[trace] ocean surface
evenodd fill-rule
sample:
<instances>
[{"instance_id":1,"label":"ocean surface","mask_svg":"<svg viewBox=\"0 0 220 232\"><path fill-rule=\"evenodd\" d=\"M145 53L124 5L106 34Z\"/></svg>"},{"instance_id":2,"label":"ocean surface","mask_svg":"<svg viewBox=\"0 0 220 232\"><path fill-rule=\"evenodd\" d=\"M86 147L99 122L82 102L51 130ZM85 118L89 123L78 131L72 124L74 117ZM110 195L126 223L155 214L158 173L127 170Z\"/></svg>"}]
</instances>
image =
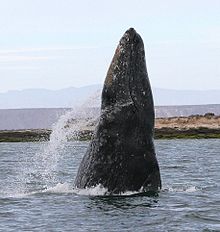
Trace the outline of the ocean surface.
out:
<instances>
[{"instance_id":1,"label":"ocean surface","mask_svg":"<svg viewBox=\"0 0 220 232\"><path fill-rule=\"evenodd\" d=\"M88 146L88 142L70 142L59 145L48 143L0 143L0 231L150 231L154 232L163 231L220 231L220 140L159 140L155 141L157 156L161 171L163 188L158 196L150 197L128 192L120 196L104 196L106 190L100 186L84 190L73 190L73 184L79 163Z\"/></svg>"}]
</instances>

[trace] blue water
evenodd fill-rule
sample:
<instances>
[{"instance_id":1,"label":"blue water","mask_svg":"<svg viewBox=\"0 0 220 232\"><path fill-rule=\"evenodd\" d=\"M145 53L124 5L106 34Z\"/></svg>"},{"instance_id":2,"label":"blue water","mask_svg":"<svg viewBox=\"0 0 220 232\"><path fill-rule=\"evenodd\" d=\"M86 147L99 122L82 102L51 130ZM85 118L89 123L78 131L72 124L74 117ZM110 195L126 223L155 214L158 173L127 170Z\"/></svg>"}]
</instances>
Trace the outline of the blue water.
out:
<instances>
[{"instance_id":1,"label":"blue water","mask_svg":"<svg viewBox=\"0 0 220 232\"><path fill-rule=\"evenodd\" d=\"M220 140L157 140L156 145L157 155L161 171L163 188L158 197L134 196L131 192L124 196L106 197L102 195L104 190L99 187L78 192L72 189L73 183L79 163L88 145L86 142L69 142L58 152L44 155L46 143L0 143L0 231L155 231L220 231Z\"/></svg>"}]
</instances>

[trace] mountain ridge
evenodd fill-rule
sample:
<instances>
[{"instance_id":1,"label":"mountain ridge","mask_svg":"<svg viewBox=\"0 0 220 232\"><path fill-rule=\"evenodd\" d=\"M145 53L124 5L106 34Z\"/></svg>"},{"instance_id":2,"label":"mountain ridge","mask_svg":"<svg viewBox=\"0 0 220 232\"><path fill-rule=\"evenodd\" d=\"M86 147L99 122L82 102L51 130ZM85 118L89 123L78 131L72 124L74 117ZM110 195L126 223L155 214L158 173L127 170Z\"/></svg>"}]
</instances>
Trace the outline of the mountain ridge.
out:
<instances>
[{"instance_id":1,"label":"mountain ridge","mask_svg":"<svg viewBox=\"0 0 220 232\"><path fill-rule=\"evenodd\" d=\"M79 106L86 102L88 99L93 98L93 103L95 107L99 106L102 86L101 84L96 84L80 87L72 87L64 88L57 90L53 90L41 88L35 88L20 90L11 90L4 93L0 93L0 109L8 109L31 108L70 108L74 107ZM156 106L184 105L192 105L215 104L220 104L220 90L179 90L171 89L153 88L154 101Z\"/></svg>"}]
</instances>

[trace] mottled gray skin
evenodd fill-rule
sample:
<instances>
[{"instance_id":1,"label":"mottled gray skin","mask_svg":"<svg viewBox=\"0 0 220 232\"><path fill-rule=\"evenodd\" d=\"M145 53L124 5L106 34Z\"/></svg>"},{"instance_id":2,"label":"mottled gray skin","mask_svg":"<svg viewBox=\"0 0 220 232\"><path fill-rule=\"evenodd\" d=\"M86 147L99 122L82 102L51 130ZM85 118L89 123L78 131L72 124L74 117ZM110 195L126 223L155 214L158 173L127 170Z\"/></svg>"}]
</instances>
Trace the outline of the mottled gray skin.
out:
<instances>
[{"instance_id":1,"label":"mottled gray skin","mask_svg":"<svg viewBox=\"0 0 220 232\"><path fill-rule=\"evenodd\" d=\"M116 194L128 191L137 191L141 189L144 191L156 191L161 188L161 182L159 168L155 153L153 140L154 126L154 107L152 93L147 73L143 40L132 27L122 37L117 48L106 77L102 93L102 102L100 119L91 142L81 163L78 172L75 182L75 187L79 188L83 188L95 186L99 184L108 189L109 194Z\"/></svg>"}]
</instances>

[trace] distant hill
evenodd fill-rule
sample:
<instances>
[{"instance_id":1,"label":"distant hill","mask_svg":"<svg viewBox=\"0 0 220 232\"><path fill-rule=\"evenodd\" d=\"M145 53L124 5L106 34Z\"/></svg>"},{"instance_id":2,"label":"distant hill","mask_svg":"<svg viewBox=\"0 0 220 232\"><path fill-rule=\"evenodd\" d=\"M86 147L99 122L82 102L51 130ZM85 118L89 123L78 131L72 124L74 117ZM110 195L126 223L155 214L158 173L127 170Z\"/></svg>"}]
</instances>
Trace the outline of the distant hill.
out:
<instances>
[{"instance_id":1,"label":"distant hill","mask_svg":"<svg viewBox=\"0 0 220 232\"><path fill-rule=\"evenodd\" d=\"M216 104L220 104L220 90L173 90L167 89L153 88L154 99L155 105L161 105L159 106L168 105L197 105Z\"/></svg>"},{"instance_id":2,"label":"distant hill","mask_svg":"<svg viewBox=\"0 0 220 232\"><path fill-rule=\"evenodd\" d=\"M67 108L81 105L91 96L95 94L102 87L99 85L90 85L92 86L87 86L79 88L72 87L59 90L35 89L18 90L14 91L9 91L5 93L0 93L0 109L6 109L41 108Z\"/></svg>"},{"instance_id":3,"label":"distant hill","mask_svg":"<svg viewBox=\"0 0 220 232\"><path fill-rule=\"evenodd\" d=\"M35 89L30 89L18 91L9 91L5 93L0 93L0 109L9 109L32 108L70 108L81 105L86 102L89 104L93 104L94 107L99 107L100 103L101 85L92 85L78 88L73 87L59 90ZM215 104L220 104L220 90L209 90L205 91L191 90L173 90L165 89L153 88L153 90L155 105L161 105L159 106L168 105L192 105Z\"/></svg>"},{"instance_id":4,"label":"distant hill","mask_svg":"<svg viewBox=\"0 0 220 232\"><path fill-rule=\"evenodd\" d=\"M42 108L38 109L0 109L0 130L26 129L50 129L54 123L56 123L60 116L70 111L70 108ZM196 105L174 106L155 106L156 117L165 117L184 116L188 116L198 114L203 115L208 112L213 113L216 115L220 115L220 105L217 104L213 105ZM81 112L76 110L76 113L82 114L82 116L86 116L91 115L95 118L99 116L100 109L98 106L93 108L85 109Z\"/></svg>"},{"instance_id":5,"label":"distant hill","mask_svg":"<svg viewBox=\"0 0 220 232\"><path fill-rule=\"evenodd\" d=\"M101 90L102 86L100 85L92 85L79 88L74 87L58 90L34 89L30 89L19 91L11 91L4 93L0 93L0 130L7 129L37 129L41 128L43 129L50 128L58 119L62 115L67 111L83 104L85 109L89 107L95 117L99 116ZM201 91L187 90L173 90L153 88L154 99L156 108L156 117L188 116L195 114L204 114L210 112L220 116L220 91L216 90Z\"/></svg>"}]
</instances>

